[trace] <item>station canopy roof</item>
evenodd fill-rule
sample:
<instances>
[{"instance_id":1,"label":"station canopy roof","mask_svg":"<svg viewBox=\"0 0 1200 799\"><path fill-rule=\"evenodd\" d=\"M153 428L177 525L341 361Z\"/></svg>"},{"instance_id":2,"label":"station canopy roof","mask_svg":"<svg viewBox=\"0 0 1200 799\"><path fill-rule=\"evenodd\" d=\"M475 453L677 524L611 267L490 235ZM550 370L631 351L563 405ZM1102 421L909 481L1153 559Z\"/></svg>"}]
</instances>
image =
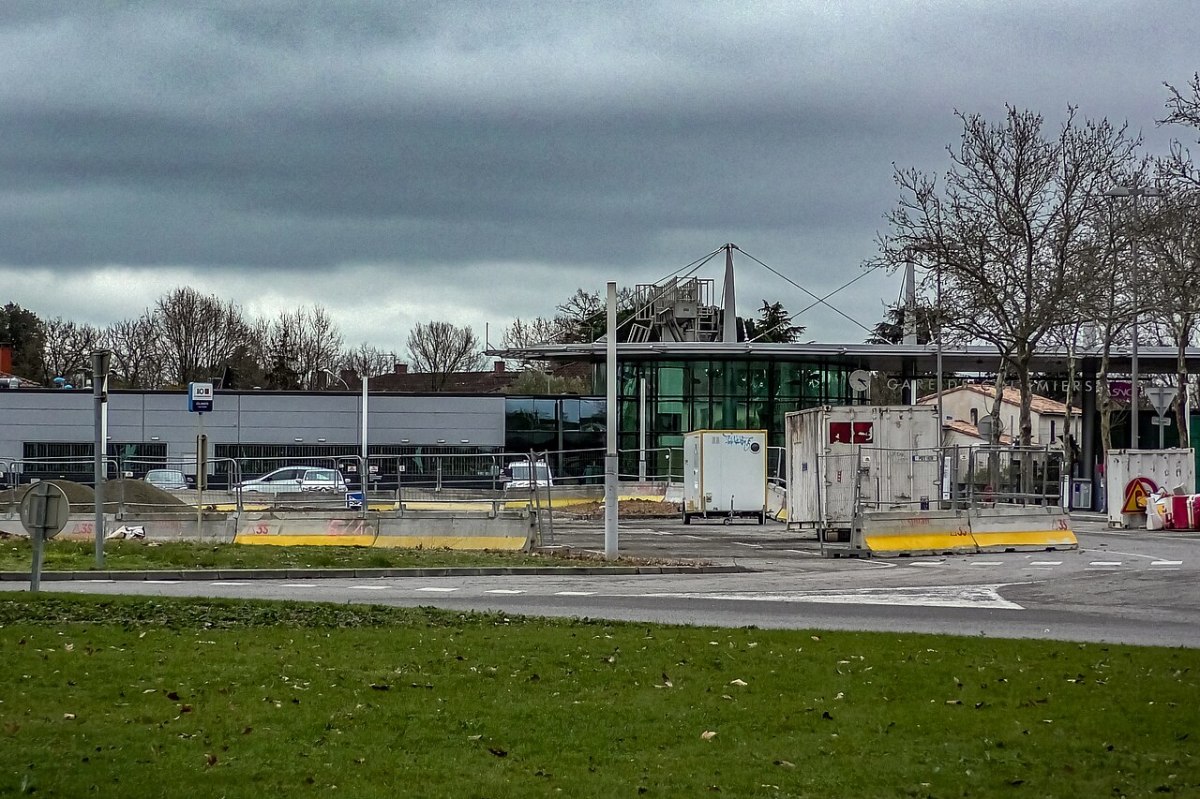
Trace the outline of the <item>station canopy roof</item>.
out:
<instances>
[{"instance_id":1,"label":"station canopy roof","mask_svg":"<svg viewBox=\"0 0 1200 799\"><path fill-rule=\"evenodd\" d=\"M617 359L627 361L677 360L757 360L802 361L824 360L879 372L900 373L905 371L934 372L937 366L937 344L906 345L728 342L620 342L617 346ZM605 361L607 343L602 339L591 343L543 344L519 348L487 349L486 355L508 359ZM942 351L942 367L944 372L996 372L999 352L992 346L945 346ZM1174 374L1177 369L1177 350L1173 347L1142 347L1137 354L1139 374ZM1045 348L1034 355L1033 370L1040 372L1061 372L1067 370L1072 355L1064 348ZM1127 345L1113 350L1109 357L1109 374L1128 374L1132 366L1132 354ZM1102 354L1100 350L1079 348L1073 352L1077 370L1084 359L1092 360L1098 370ZM1200 347L1185 350L1188 370L1192 373L1200 371Z\"/></svg>"}]
</instances>

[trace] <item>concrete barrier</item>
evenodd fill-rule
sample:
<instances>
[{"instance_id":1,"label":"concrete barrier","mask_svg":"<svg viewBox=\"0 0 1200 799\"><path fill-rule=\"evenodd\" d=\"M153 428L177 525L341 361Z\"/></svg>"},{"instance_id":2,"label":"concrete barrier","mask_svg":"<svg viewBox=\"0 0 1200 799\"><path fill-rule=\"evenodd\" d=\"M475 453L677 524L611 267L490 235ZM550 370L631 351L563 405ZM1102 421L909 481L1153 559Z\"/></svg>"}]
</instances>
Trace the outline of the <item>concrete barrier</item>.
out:
<instances>
[{"instance_id":1,"label":"concrete barrier","mask_svg":"<svg viewBox=\"0 0 1200 799\"><path fill-rule=\"evenodd\" d=\"M935 554L968 554L976 552L976 544L970 530L970 520L966 511L925 510L921 511L868 511L863 514L861 525L862 546L874 556L889 557Z\"/></svg>"},{"instance_id":2,"label":"concrete barrier","mask_svg":"<svg viewBox=\"0 0 1200 799\"><path fill-rule=\"evenodd\" d=\"M990 508L973 509L970 513L971 533L980 552L1035 551L1078 548L1078 541L1071 528L1071 518L1062 508L1055 506L1011 506L997 505Z\"/></svg>"},{"instance_id":3,"label":"concrete barrier","mask_svg":"<svg viewBox=\"0 0 1200 799\"><path fill-rule=\"evenodd\" d=\"M378 530L376 519L322 517L316 516L294 517L282 517L265 514L261 516L247 515L237 521L234 543L252 545L303 546L373 546Z\"/></svg>"},{"instance_id":4,"label":"concrete barrier","mask_svg":"<svg viewBox=\"0 0 1200 799\"><path fill-rule=\"evenodd\" d=\"M505 510L497 513L441 513L433 511L399 517L380 517L377 537L371 545L375 547L426 548L443 548L459 550L498 550L517 551L530 549L533 543L534 528L531 522L531 515L525 510Z\"/></svg>"},{"instance_id":5,"label":"concrete barrier","mask_svg":"<svg viewBox=\"0 0 1200 799\"><path fill-rule=\"evenodd\" d=\"M105 533L107 539L123 527L127 529L137 528L146 541L189 541L231 543L235 536L235 526L233 517L206 512L202 521L198 521L194 513L188 515L145 513L117 515L105 514ZM69 515L67 524L54 540L92 541L95 537L94 514ZM19 518L0 517L0 532L22 536L26 535Z\"/></svg>"}]
</instances>

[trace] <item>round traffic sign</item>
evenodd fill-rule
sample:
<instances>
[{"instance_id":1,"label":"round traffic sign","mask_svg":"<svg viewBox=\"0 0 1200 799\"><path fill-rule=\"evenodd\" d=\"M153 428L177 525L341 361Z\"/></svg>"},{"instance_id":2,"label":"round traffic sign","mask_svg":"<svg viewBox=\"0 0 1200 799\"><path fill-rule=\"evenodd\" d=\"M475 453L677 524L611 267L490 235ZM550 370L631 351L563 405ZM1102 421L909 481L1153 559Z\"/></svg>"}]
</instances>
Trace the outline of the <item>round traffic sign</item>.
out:
<instances>
[{"instance_id":1,"label":"round traffic sign","mask_svg":"<svg viewBox=\"0 0 1200 799\"><path fill-rule=\"evenodd\" d=\"M39 536L44 539L52 538L64 528L68 520L69 504L66 494L60 487L52 483L43 481L33 484L25 494L20 503L20 519L25 530L32 536Z\"/></svg>"}]
</instances>

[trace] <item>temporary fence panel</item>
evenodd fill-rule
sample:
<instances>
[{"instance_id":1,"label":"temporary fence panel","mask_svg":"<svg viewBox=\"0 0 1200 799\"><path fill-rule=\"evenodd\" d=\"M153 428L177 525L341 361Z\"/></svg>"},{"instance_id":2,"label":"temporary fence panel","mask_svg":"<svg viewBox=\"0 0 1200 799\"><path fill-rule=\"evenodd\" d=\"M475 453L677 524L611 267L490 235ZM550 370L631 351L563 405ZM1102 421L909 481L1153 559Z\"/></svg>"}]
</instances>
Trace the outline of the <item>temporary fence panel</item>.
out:
<instances>
[{"instance_id":1,"label":"temporary fence panel","mask_svg":"<svg viewBox=\"0 0 1200 799\"><path fill-rule=\"evenodd\" d=\"M1123 449L1109 451L1105 465L1105 474L1108 502L1108 519L1110 526L1127 527L1145 527L1145 504L1150 494L1167 491L1173 494L1190 494L1196 491L1195 454L1193 449L1138 450Z\"/></svg>"},{"instance_id":2,"label":"temporary fence panel","mask_svg":"<svg viewBox=\"0 0 1200 799\"><path fill-rule=\"evenodd\" d=\"M967 468L959 473L958 480L962 481L960 488L971 502L979 504L1057 505L1061 500L1060 484L1063 458L1062 452L1044 447L979 446L970 448Z\"/></svg>"}]
</instances>

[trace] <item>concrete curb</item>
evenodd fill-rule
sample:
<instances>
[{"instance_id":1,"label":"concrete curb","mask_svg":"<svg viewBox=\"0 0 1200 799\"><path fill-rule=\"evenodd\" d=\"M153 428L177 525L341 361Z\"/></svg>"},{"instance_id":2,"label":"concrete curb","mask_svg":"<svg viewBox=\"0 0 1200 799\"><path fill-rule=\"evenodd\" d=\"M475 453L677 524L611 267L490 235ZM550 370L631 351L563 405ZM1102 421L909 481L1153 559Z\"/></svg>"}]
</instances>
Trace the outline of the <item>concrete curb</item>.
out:
<instances>
[{"instance_id":1,"label":"concrete curb","mask_svg":"<svg viewBox=\"0 0 1200 799\"><path fill-rule=\"evenodd\" d=\"M516 567L453 567L338 569L268 569L224 570L42 571L42 582L108 580L117 581L174 580L185 581L218 580L347 579L456 577L473 576L618 576L672 574L720 574L753 572L750 568L739 565L688 566L682 565L657 565L649 566ZM30 572L1 571L0 582L30 582Z\"/></svg>"}]
</instances>

